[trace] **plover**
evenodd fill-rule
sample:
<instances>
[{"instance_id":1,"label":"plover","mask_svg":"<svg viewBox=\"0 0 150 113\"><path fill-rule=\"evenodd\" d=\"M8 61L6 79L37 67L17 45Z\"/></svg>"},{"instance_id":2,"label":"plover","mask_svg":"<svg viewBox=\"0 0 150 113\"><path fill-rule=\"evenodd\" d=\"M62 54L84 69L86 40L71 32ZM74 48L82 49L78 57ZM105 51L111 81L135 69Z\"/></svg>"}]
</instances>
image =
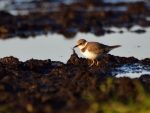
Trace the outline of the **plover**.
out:
<instances>
[{"instance_id":1,"label":"plover","mask_svg":"<svg viewBox=\"0 0 150 113\"><path fill-rule=\"evenodd\" d=\"M92 60L92 62L90 66L89 66L90 68L93 64L94 65L96 59L96 67L99 63L97 59L99 59L106 55L107 53L113 49L120 47L121 47L120 45L110 46L106 45L96 42L88 42L84 39L80 39L79 41L78 39L77 45L72 48L74 48L78 47L79 48L81 53L87 58Z\"/></svg>"}]
</instances>

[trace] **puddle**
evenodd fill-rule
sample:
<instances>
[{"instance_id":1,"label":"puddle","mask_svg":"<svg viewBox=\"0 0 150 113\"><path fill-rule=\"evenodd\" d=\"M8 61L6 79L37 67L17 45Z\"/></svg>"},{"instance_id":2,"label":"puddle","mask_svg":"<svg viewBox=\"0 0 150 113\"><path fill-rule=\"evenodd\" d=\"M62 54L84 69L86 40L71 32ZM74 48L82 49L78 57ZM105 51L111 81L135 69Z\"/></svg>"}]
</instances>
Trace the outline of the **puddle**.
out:
<instances>
[{"instance_id":1,"label":"puddle","mask_svg":"<svg viewBox=\"0 0 150 113\"><path fill-rule=\"evenodd\" d=\"M66 63L70 57L70 56L73 52L71 48L74 46L79 39L84 38L89 41L94 41L102 43L108 45L122 45L122 47L115 49L110 52L110 54L117 56L124 57L132 57L132 56L139 59L139 60L150 57L150 52L149 50L150 46L149 44L150 40L149 35L150 37L150 28L146 28L147 32L143 34L141 34L133 33L124 28L120 29L115 28L111 28L116 32L120 31L118 30L123 30L124 32L123 34L119 33L107 34L103 36L96 36L90 33L79 33L72 39L67 39L61 35L56 34L42 35L38 36L35 38L31 37L27 39L13 38L5 40L0 40L0 52L1 50L0 58L2 58L8 56L13 56L19 58L20 61L25 61L31 59L31 58L44 60L46 59L50 59L53 61L60 61L64 63ZM142 74L149 74L149 71L146 71L146 69L142 70L138 69L134 69L133 73L131 69L129 72L130 66L127 65L127 66L120 68L120 70L124 70L124 72L118 72L121 73L117 75L117 77L126 76L133 77L137 77L141 75ZM84 57L80 52L78 48L75 50L79 57ZM137 25L130 30L134 30L139 28ZM137 68L141 65L134 65L133 67ZM115 74L114 72L115 76L117 73Z\"/></svg>"},{"instance_id":2,"label":"puddle","mask_svg":"<svg viewBox=\"0 0 150 113\"><path fill-rule=\"evenodd\" d=\"M117 75L115 76L119 78L120 77L127 77L134 78L138 78L142 75L146 74L150 74L150 69L148 65L143 65L139 63L134 63L136 64L126 64L121 67L115 69L112 73L112 75Z\"/></svg>"},{"instance_id":3,"label":"puddle","mask_svg":"<svg viewBox=\"0 0 150 113\"><path fill-rule=\"evenodd\" d=\"M116 76L117 78L122 77L137 78L138 78L142 75L148 74L149 76L150 74L150 72L144 72L140 73L129 73L123 74L119 74Z\"/></svg>"},{"instance_id":4,"label":"puddle","mask_svg":"<svg viewBox=\"0 0 150 113\"><path fill-rule=\"evenodd\" d=\"M79 39L84 38L88 41L94 41L102 43L108 45L122 45L122 47L115 49L110 52L110 54L117 56L126 57L130 57L132 56L139 59L149 58L150 54L150 52L148 49L150 46L149 44L150 40L149 35L150 37L150 28L148 28L146 33L142 34L138 34L129 32L130 31L125 31L123 27L122 31L123 30L126 32L122 34L119 33L107 34L103 36L96 36L90 33L79 33L72 39L67 39L65 38L61 35L56 34L42 35L38 36L35 38L31 37L27 39L13 38L5 40L0 40L0 52L1 50L0 58L11 55L16 57L20 59L18 60L25 61L32 58L37 59L42 59L42 60L46 59L50 59L53 61L60 61L66 63L72 53L71 49L76 43ZM83 57L78 48L76 49L75 50L79 57ZM119 31L120 29L115 28L111 28L117 32L117 30ZM139 27L134 27L133 30L137 28Z\"/></svg>"}]
</instances>

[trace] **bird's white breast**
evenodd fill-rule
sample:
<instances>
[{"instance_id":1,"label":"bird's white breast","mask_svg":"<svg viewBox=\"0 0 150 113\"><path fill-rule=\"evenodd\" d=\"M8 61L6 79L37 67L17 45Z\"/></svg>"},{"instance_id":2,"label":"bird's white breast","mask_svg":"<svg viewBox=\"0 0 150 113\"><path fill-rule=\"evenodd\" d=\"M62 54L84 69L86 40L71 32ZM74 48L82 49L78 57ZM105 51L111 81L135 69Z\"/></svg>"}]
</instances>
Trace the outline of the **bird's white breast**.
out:
<instances>
[{"instance_id":1,"label":"bird's white breast","mask_svg":"<svg viewBox=\"0 0 150 113\"><path fill-rule=\"evenodd\" d=\"M87 49L85 52L80 51L86 58L91 59L97 59L102 57L104 55L98 54L94 54L93 52L89 52Z\"/></svg>"}]
</instances>

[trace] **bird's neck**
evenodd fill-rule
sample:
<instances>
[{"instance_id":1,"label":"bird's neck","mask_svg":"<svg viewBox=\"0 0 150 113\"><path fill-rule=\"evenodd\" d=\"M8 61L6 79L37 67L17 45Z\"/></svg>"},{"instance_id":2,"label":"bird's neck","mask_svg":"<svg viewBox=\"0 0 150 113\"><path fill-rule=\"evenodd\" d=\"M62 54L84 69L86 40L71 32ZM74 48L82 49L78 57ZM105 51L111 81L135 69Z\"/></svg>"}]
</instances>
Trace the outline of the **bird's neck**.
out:
<instances>
[{"instance_id":1,"label":"bird's neck","mask_svg":"<svg viewBox=\"0 0 150 113\"><path fill-rule=\"evenodd\" d=\"M87 41L84 46L85 47L88 43Z\"/></svg>"},{"instance_id":2,"label":"bird's neck","mask_svg":"<svg viewBox=\"0 0 150 113\"><path fill-rule=\"evenodd\" d=\"M88 43L87 41L85 44L85 45L80 48L81 53L82 52L86 52L85 51L87 47L86 47Z\"/></svg>"},{"instance_id":3,"label":"bird's neck","mask_svg":"<svg viewBox=\"0 0 150 113\"><path fill-rule=\"evenodd\" d=\"M84 48L85 48L88 43L87 41L83 46L79 46L80 50Z\"/></svg>"}]
</instances>

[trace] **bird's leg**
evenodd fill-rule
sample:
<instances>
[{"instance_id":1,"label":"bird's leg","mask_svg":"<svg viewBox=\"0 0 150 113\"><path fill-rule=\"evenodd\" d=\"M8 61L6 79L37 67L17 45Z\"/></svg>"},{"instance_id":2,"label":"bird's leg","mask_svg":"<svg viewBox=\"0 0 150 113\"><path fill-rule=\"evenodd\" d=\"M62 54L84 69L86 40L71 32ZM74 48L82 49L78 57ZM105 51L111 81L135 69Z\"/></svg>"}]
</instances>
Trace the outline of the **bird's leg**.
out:
<instances>
[{"instance_id":1,"label":"bird's leg","mask_svg":"<svg viewBox=\"0 0 150 113\"><path fill-rule=\"evenodd\" d=\"M99 64L99 62L96 58L96 66L100 65Z\"/></svg>"},{"instance_id":2,"label":"bird's leg","mask_svg":"<svg viewBox=\"0 0 150 113\"><path fill-rule=\"evenodd\" d=\"M88 67L90 67L94 64L94 60L92 58L92 62L90 66Z\"/></svg>"}]
</instances>

